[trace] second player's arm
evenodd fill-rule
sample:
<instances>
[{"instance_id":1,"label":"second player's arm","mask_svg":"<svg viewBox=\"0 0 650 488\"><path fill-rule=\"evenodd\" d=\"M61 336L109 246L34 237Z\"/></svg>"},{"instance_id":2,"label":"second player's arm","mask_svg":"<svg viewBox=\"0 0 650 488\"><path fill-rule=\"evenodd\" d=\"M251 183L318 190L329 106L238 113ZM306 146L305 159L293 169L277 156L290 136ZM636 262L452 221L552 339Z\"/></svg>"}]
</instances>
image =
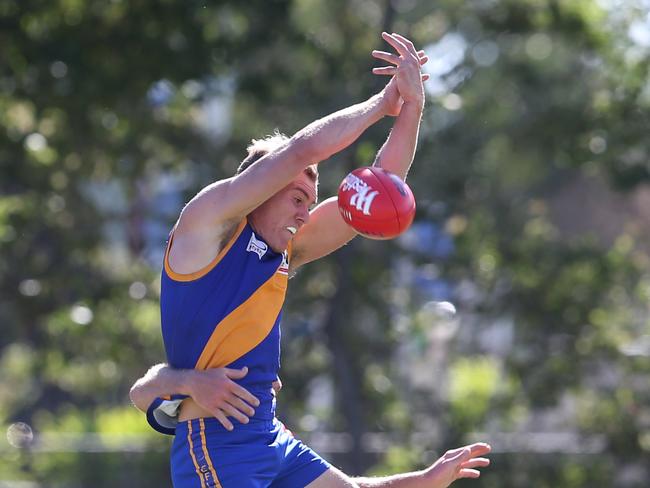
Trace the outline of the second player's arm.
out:
<instances>
[{"instance_id":1,"label":"second player's arm","mask_svg":"<svg viewBox=\"0 0 650 488\"><path fill-rule=\"evenodd\" d=\"M174 369L164 364L158 364L152 368L132 386L129 395L132 402L141 411L146 412L155 399L174 394L186 395L190 396L204 409L212 413L227 429L231 430L233 426L226 416L231 416L243 423L248 423L248 417L254 415L254 407L259 406L259 400L244 388L233 381L244 377L248 372L247 368L238 369L222 368L217 368L205 370L183 369Z\"/></svg>"}]
</instances>

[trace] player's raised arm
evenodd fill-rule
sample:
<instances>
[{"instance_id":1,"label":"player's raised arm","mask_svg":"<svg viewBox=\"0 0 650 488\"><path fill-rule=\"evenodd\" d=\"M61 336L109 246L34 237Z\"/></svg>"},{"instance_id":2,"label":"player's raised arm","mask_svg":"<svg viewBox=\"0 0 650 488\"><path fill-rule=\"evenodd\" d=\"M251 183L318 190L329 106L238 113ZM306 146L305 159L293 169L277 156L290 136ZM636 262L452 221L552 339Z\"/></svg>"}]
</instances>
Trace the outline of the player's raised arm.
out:
<instances>
[{"instance_id":1,"label":"player's raised arm","mask_svg":"<svg viewBox=\"0 0 650 488\"><path fill-rule=\"evenodd\" d=\"M424 94L422 82L427 79L427 75L422 75L420 67L429 60L423 51L417 51L411 41L397 34L382 33L382 37L396 50L397 55L381 51L373 51L373 56L395 65L373 69L374 74L393 76L381 93L391 115L398 115L386 141L378 153L374 164L396 174L404 179L413 160L417 143L420 121L424 104ZM332 197L323 202L311 212L309 221L299 232L294 239L294 255L291 265L293 269L330 253L339 248L352 239L356 234L354 230L344 222L339 212L337 197Z\"/></svg>"},{"instance_id":2,"label":"player's raised arm","mask_svg":"<svg viewBox=\"0 0 650 488\"><path fill-rule=\"evenodd\" d=\"M299 131L280 146L262 157L238 175L214 183L206 187L189 202L183 211L178 224L177 231L184 232L198 228L204 230L212 226L217 228L222 223L243 218L258 206L284 187L309 165L320 162L351 144L371 125L388 113L384 97L376 95L365 101L341 110L314 122Z\"/></svg>"},{"instance_id":3,"label":"player's raised arm","mask_svg":"<svg viewBox=\"0 0 650 488\"><path fill-rule=\"evenodd\" d=\"M377 155L374 165L381 167L405 179L415 154L419 131L419 127L425 100L423 81L427 80L427 75L421 75L420 66L427 62L427 58L423 51L417 51L412 42L399 34L393 34L383 33L381 37L395 49L396 54L380 51L373 51L373 56L395 65L373 69L373 73L381 75L393 75L389 87L398 91L403 102L400 113L389 136Z\"/></svg>"}]
</instances>

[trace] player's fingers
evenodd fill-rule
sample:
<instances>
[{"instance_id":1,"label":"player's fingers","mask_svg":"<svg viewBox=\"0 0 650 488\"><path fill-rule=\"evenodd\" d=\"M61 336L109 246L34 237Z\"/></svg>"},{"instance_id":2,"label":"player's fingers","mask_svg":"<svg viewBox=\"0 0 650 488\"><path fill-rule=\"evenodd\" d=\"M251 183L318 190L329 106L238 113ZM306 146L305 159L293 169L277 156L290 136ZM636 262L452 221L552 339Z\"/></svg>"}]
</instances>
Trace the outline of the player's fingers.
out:
<instances>
[{"instance_id":1,"label":"player's fingers","mask_svg":"<svg viewBox=\"0 0 650 488\"><path fill-rule=\"evenodd\" d=\"M423 82L428 80L429 78L430 80L430 75L425 73L421 75L421 79Z\"/></svg>"},{"instance_id":2,"label":"player's fingers","mask_svg":"<svg viewBox=\"0 0 650 488\"><path fill-rule=\"evenodd\" d=\"M391 34L406 46L410 54L417 58L419 57L418 52L414 45L412 41L401 35L396 33Z\"/></svg>"},{"instance_id":3,"label":"player's fingers","mask_svg":"<svg viewBox=\"0 0 650 488\"><path fill-rule=\"evenodd\" d=\"M260 405L259 399L253 395L247 390L241 386L233 382L231 385L231 392L238 397L242 399L252 406L256 407Z\"/></svg>"},{"instance_id":4,"label":"player's fingers","mask_svg":"<svg viewBox=\"0 0 650 488\"><path fill-rule=\"evenodd\" d=\"M249 417L253 416L255 414L255 410L249 405L245 402L239 398L235 396L231 396L227 401L234 407Z\"/></svg>"},{"instance_id":5,"label":"player's fingers","mask_svg":"<svg viewBox=\"0 0 650 488\"><path fill-rule=\"evenodd\" d=\"M233 424L228 420L226 416L220 409L216 409L216 410L212 412L214 417L229 431L232 431L234 428Z\"/></svg>"},{"instance_id":6,"label":"player's fingers","mask_svg":"<svg viewBox=\"0 0 650 488\"><path fill-rule=\"evenodd\" d=\"M373 68L372 72L374 73L372 74L383 75L389 75L391 76L396 74L397 72L397 68L395 67L380 67L376 68Z\"/></svg>"},{"instance_id":7,"label":"player's fingers","mask_svg":"<svg viewBox=\"0 0 650 488\"><path fill-rule=\"evenodd\" d=\"M224 368L224 373L225 371L226 376L232 379L240 379L246 376L248 372L248 369L245 365L242 369L238 369Z\"/></svg>"},{"instance_id":8,"label":"player's fingers","mask_svg":"<svg viewBox=\"0 0 650 488\"><path fill-rule=\"evenodd\" d=\"M467 468L486 467L490 464L490 460L486 458L473 458L461 464L461 468Z\"/></svg>"},{"instance_id":9,"label":"player's fingers","mask_svg":"<svg viewBox=\"0 0 650 488\"><path fill-rule=\"evenodd\" d=\"M471 450L472 457L480 456L490 453L492 448L489 444L482 442L478 442L480 443L475 443L470 445L464 446Z\"/></svg>"},{"instance_id":10,"label":"player's fingers","mask_svg":"<svg viewBox=\"0 0 650 488\"><path fill-rule=\"evenodd\" d=\"M471 453L471 451L467 445L463 447L449 450L445 453L444 457L448 460L459 460L462 456L469 460Z\"/></svg>"},{"instance_id":11,"label":"player's fingers","mask_svg":"<svg viewBox=\"0 0 650 488\"><path fill-rule=\"evenodd\" d=\"M481 473L477 470L473 469L461 469L458 476L460 478L479 478Z\"/></svg>"},{"instance_id":12,"label":"player's fingers","mask_svg":"<svg viewBox=\"0 0 650 488\"><path fill-rule=\"evenodd\" d=\"M452 464L460 468L464 463L470 459L471 453L470 449L466 447L462 448L459 448L447 451L443 456L444 462L448 464Z\"/></svg>"},{"instance_id":13,"label":"player's fingers","mask_svg":"<svg viewBox=\"0 0 650 488\"><path fill-rule=\"evenodd\" d=\"M386 32L382 32L382 38L392 46L400 55L405 56L410 53L409 49L400 41L397 38Z\"/></svg>"},{"instance_id":14,"label":"player's fingers","mask_svg":"<svg viewBox=\"0 0 650 488\"><path fill-rule=\"evenodd\" d=\"M425 65L429 60L429 57L426 55L424 55L419 57L419 62L421 66Z\"/></svg>"},{"instance_id":15,"label":"player's fingers","mask_svg":"<svg viewBox=\"0 0 650 488\"><path fill-rule=\"evenodd\" d=\"M416 56L417 56L417 51L412 41L401 35L396 33L392 33L392 35L400 41L406 46L410 53Z\"/></svg>"},{"instance_id":16,"label":"player's fingers","mask_svg":"<svg viewBox=\"0 0 650 488\"><path fill-rule=\"evenodd\" d=\"M393 54L383 51L373 50L371 54L372 54L372 56L378 59L381 59L390 63L397 65L399 65L400 59L397 55Z\"/></svg>"},{"instance_id":17,"label":"player's fingers","mask_svg":"<svg viewBox=\"0 0 650 488\"><path fill-rule=\"evenodd\" d=\"M220 408L227 416L232 417L239 421L240 423L245 424L249 423L249 418L230 404L225 402Z\"/></svg>"}]
</instances>

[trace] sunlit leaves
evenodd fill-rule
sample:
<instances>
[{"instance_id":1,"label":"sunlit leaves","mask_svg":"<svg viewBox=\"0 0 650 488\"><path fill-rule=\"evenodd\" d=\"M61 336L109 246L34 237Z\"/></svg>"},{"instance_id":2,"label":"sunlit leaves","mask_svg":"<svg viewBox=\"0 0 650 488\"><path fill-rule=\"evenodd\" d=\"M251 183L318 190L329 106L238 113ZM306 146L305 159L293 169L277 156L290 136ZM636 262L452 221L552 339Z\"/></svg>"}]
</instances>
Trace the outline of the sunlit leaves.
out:
<instances>
[{"instance_id":1,"label":"sunlit leaves","mask_svg":"<svg viewBox=\"0 0 650 488\"><path fill-rule=\"evenodd\" d=\"M496 394L499 383L499 371L498 366L493 359L486 357L469 357L456 360L451 366L449 377L449 397L451 416L458 425L464 430L475 428L485 417L488 411L492 397Z\"/></svg>"}]
</instances>

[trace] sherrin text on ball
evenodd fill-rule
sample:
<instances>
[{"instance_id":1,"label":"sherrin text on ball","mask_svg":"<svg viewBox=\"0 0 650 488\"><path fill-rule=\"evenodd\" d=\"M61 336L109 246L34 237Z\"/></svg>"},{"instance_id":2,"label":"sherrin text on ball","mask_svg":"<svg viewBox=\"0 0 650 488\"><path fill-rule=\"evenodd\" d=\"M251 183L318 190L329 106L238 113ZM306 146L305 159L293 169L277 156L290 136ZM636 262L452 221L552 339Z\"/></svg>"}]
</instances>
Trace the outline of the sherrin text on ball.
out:
<instances>
[{"instance_id":1,"label":"sherrin text on ball","mask_svg":"<svg viewBox=\"0 0 650 488\"><path fill-rule=\"evenodd\" d=\"M338 188L338 201L339 209L344 220L358 232L366 237L374 239L391 239L404 232L411 224L414 218L416 208L415 199L409 186L396 175L381 168L372 166L357 168L346 176Z\"/></svg>"}]
</instances>

